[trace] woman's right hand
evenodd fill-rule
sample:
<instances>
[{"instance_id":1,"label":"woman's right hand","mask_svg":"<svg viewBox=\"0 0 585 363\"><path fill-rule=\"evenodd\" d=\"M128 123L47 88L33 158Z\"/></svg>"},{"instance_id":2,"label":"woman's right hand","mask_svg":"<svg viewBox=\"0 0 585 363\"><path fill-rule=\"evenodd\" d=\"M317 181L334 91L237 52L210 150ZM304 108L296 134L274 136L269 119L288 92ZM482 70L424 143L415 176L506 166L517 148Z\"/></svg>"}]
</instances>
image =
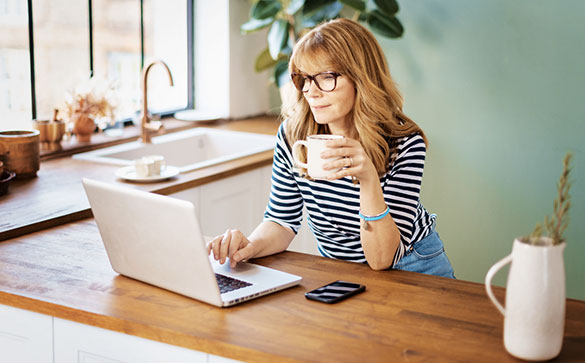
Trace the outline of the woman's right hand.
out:
<instances>
[{"instance_id":1,"label":"woman's right hand","mask_svg":"<svg viewBox=\"0 0 585 363\"><path fill-rule=\"evenodd\" d=\"M238 262L252 258L255 254L254 244L240 231L236 229L228 229L224 234L217 236L207 244L207 249L209 254L213 253L215 260L219 260L220 264L224 264L229 257L231 267L234 268Z\"/></svg>"}]
</instances>

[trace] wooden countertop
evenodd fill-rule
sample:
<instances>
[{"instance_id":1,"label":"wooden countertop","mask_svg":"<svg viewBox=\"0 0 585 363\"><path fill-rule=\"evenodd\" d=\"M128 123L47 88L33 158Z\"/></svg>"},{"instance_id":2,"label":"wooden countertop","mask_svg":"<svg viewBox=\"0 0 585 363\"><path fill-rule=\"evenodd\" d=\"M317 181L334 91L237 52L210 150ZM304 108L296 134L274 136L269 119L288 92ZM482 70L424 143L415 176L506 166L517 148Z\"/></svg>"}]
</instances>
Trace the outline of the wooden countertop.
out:
<instances>
[{"instance_id":1,"label":"wooden countertop","mask_svg":"<svg viewBox=\"0 0 585 363\"><path fill-rule=\"evenodd\" d=\"M86 177L116 183L123 183L138 188L162 194L167 194L193 187L271 163L273 151L269 151L250 156L187 173L167 181L145 184L127 183L116 178L114 174L117 166L74 160L70 156L42 161L36 178L12 181L9 187L9 193L0 197L0 241L65 223L91 217L91 211L81 183L81 178ZM273 115L242 120L229 121L223 120L215 124L201 126L239 131L243 131L275 135L279 124ZM194 124L171 120L170 123L181 124L176 129L192 128Z\"/></svg>"},{"instance_id":2,"label":"wooden countertop","mask_svg":"<svg viewBox=\"0 0 585 363\"><path fill-rule=\"evenodd\" d=\"M516 360L505 352L502 339L503 318L488 300L482 284L454 280L401 271L374 271L364 265L290 252L256 260L257 263L302 276L303 281L301 285L229 308L218 308L118 275L111 269L96 226L92 218L20 237L0 243L0 303L82 323L243 361L330 361L335 362L442 361L507 362ZM585 301L567 299L564 346L558 361L576 361L585 359ZM367 285L366 292L334 305L305 300L304 292L338 279L353 281ZM495 286L495 294L502 300L504 290Z\"/></svg>"}]
</instances>

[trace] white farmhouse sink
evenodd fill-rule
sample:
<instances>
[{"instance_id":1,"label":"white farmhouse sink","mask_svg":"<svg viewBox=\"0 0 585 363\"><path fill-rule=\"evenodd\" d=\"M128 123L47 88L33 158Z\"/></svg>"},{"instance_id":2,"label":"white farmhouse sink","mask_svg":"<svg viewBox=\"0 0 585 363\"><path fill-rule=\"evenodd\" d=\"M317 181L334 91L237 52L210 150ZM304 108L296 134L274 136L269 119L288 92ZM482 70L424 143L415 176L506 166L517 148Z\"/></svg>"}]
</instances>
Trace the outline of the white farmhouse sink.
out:
<instances>
[{"instance_id":1,"label":"white farmhouse sink","mask_svg":"<svg viewBox=\"0 0 585 363\"><path fill-rule=\"evenodd\" d=\"M186 172L273 149L277 139L273 136L251 133L204 128L195 128L184 131L153 137L151 144L144 144L139 141L131 142L89 152L73 155L74 159L83 160L120 166L133 165L134 160L147 155L164 155L167 165L175 166L182 172Z\"/></svg>"}]
</instances>

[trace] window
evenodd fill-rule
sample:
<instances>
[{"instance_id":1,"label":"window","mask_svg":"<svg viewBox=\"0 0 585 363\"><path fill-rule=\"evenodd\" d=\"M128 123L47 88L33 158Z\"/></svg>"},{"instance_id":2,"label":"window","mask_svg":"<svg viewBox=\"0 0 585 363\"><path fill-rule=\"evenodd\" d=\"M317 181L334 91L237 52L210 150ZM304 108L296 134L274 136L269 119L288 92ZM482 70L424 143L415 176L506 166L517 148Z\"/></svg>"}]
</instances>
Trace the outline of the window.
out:
<instances>
[{"instance_id":1,"label":"window","mask_svg":"<svg viewBox=\"0 0 585 363\"><path fill-rule=\"evenodd\" d=\"M193 106L192 52L193 0L90 0L86 1L54 0L0 0L0 97L0 129L21 128L31 128L31 119L46 119L52 116L53 110L63 104L64 94L93 75L106 79L114 83L119 96L118 115L121 119L131 119L140 107L141 96L140 85L140 74L143 63L153 59L161 59L167 63L173 75L175 86L170 87L164 70L154 66L149 76L149 107L151 112L167 114Z\"/></svg>"},{"instance_id":2,"label":"window","mask_svg":"<svg viewBox=\"0 0 585 363\"><path fill-rule=\"evenodd\" d=\"M26 2L22 0L0 0L0 45L0 128L13 128L30 118L31 112L31 87L29 65L29 45L27 33L28 23Z\"/></svg>"}]
</instances>

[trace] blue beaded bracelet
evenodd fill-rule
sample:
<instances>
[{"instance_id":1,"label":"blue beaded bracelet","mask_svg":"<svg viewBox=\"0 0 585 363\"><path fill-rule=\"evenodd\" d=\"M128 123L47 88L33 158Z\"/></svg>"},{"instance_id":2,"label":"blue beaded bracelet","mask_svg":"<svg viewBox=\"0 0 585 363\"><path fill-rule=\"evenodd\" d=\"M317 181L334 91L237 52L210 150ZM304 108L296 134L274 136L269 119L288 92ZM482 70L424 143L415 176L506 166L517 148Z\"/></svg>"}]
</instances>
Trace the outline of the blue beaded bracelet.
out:
<instances>
[{"instance_id":1,"label":"blue beaded bracelet","mask_svg":"<svg viewBox=\"0 0 585 363\"><path fill-rule=\"evenodd\" d=\"M387 206L385 210L381 213L377 215L373 216L366 216L361 213L361 210L358 212L359 216L362 220L362 226L364 230L368 230L368 222L370 221L374 221L382 219L384 217L389 214L390 210L388 206Z\"/></svg>"}]
</instances>

